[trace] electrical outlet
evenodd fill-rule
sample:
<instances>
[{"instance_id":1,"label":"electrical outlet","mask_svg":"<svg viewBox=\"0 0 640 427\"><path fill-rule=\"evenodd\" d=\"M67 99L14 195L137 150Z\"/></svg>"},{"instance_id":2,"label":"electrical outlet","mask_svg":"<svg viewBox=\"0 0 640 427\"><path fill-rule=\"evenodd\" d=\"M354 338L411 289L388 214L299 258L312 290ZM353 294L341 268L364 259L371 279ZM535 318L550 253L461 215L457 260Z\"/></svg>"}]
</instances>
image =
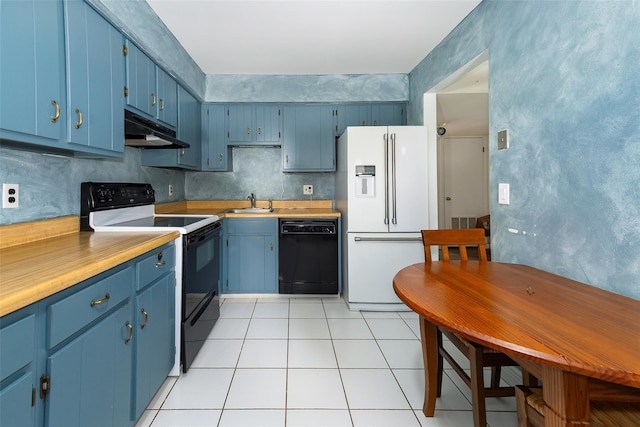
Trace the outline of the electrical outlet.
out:
<instances>
[{"instance_id":1,"label":"electrical outlet","mask_svg":"<svg viewBox=\"0 0 640 427\"><path fill-rule=\"evenodd\" d=\"M303 185L303 194L306 195L313 195L313 185L312 185L307 184Z\"/></svg>"},{"instance_id":2,"label":"electrical outlet","mask_svg":"<svg viewBox=\"0 0 640 427\"><path fill-rule=\"evenodd\" d=\"M19 208L19 184L9 184L5 183L3 186L3 191L2 208L6 209L9 208Z\"/></svg>"},{"instance_id":3,"label":"electrical outlet","mask_svg":"<svg viewBox=\"0 0 640 427\"><path fill-rule=\"evenodd\" d=\"M173 195L173 185L169 184L168 191L168 195L171 196Z\"/></svg>"}]
</instances>

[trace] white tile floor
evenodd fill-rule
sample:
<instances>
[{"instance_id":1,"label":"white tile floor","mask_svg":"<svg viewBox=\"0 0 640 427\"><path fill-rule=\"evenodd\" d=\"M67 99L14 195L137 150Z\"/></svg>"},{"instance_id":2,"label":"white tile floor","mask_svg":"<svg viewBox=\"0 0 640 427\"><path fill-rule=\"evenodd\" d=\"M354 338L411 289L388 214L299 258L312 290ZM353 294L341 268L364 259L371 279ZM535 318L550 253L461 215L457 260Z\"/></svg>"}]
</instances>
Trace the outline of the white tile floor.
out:
<instances>
[{"instance_id":1,"label":"white tile floor","mask_svg":"<svg viewBox=\"0 0 640 427\"><path fill-rule=\"evenodd\" d=\"M261 426L356 426L395 426L460 427L472 425L470 392L453 371L445 371L442 396L437 402L435 418L426 418L421 411L424 387L418 320L414 312L351 312L339 298L300 297L291 299L273 298L230 298L222 300L221 316L188 373L167 380L135 427ZM514 398L489 398L487 402L487 419L490 427L517 426ZM511 384L519 382L519 371L509 369L503 373L503 381Z\"/></svg>"}]
</instances>

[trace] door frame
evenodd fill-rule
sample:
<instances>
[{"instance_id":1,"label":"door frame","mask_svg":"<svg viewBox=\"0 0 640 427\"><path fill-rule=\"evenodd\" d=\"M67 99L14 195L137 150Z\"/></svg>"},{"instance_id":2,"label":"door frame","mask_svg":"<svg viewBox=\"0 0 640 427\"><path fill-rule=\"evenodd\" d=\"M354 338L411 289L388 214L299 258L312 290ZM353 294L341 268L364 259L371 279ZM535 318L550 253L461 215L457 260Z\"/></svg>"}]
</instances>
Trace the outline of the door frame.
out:
<instances>
[{"instance_id":1,"label":"door frame","mask_svg":"<svg viewBox=\"0 0 640 427\"><path fill-rule=\"evenodd\" d=\"M429 205L429 229L438 229L440 224L444 224L444 213L440 206L440 202L442 191L439 178L439 160L437 126L438 121L437 116L437 96L438 92L444 89L459 79L465 74L490 59L487 49L475 58L467 63L427 91L423 95L423 122L427 129L428 136L427 140L428 150L428 169L429 179L428 183ZM490 194L490 174L488 178L488 194ZM487 143L487 160L489 157L489 143Z\"/></svg>"}]
</instances>

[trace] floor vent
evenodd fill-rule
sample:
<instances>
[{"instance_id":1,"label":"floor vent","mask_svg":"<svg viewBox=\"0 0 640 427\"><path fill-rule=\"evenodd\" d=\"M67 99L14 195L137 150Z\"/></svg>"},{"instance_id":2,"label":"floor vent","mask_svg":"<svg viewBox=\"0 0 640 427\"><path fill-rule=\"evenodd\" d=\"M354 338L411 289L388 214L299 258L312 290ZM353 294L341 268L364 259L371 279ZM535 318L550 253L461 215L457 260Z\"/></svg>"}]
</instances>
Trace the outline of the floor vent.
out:
<instances>
[{"instance_id":1,"label":"floor vent","mask_svg":"<svg viewBox=\"0 0 640 427\"><path fill-rule=\"evenodd\" d=\"M476 217L451 217L451 229L467 229L476 227Z\"/></svg>"}]
</instances>

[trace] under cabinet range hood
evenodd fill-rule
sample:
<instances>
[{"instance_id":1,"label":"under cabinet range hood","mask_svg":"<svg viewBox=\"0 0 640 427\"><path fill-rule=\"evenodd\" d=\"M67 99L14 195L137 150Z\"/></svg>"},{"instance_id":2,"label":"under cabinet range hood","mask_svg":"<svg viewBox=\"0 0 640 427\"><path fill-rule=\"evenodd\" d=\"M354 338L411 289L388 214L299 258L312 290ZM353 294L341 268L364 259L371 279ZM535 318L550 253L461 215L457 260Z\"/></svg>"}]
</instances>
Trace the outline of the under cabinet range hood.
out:
<instances>
[{"instance_id":1,"label":"under cabinet range hood","mask_svg":"<svg viewBox=\"0 0 640 427\"><path fill-rule=\"evenodd\" d=\"M176 138L176 131L145 118L125 109L125 145L128 146L157 149L178 148L190 148L189 144Z\"/></svg>"}]
</instances>

